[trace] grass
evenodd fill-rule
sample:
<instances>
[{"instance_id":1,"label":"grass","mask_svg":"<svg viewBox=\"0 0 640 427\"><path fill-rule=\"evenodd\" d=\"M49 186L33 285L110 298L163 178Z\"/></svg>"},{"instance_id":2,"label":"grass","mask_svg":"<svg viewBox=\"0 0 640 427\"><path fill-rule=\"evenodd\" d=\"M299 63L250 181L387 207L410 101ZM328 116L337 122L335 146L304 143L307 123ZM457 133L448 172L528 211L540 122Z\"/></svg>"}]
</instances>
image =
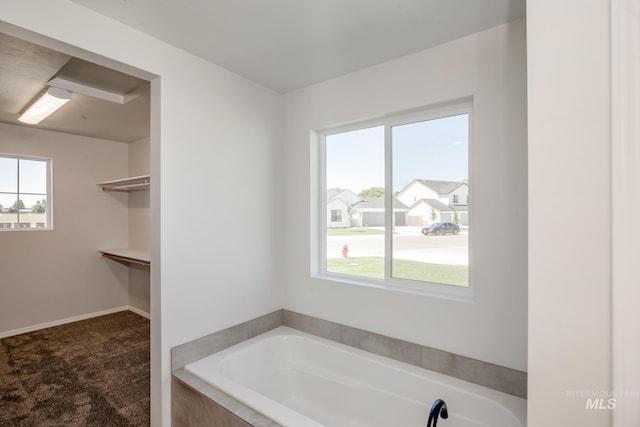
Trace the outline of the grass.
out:
<instances>
[{"instance_id":1,"label":"grass","mask_svg":"<svg viewBox=\"0 0 640 427\"><path fill-rule=\"evenodd\" d=\"M372 235L380 235L384 234L384 231L378 229L370 228L332 228L327 230L327 236L349 236Z\"/></svg>"},{"instance_id":2,"label":"grass","mask_svg":"<svg viewBox=\"0 0 640 427\"><path fill-rule=\"evenodd\" d=\"M398 278L423 281L461 286L468 286L468 266L433 264L425 263L414 261L397 259L393 261L393 277ZM335 258L327 259L327 271L331 272L384 279L384 258L380 257L362 257L360 258Z\"/></svg>"},{"instance_id":3,"label":"grass","mask_svg":"<svg viewBox=\"0 0 640 427\"><path fill-rule=\"evenodd\" d=\"M331 258L327 259L327 271L332 272L339 273L383 279L384 277L384 257L363 257L361 258Z\"/></svg>"}]
</instances>

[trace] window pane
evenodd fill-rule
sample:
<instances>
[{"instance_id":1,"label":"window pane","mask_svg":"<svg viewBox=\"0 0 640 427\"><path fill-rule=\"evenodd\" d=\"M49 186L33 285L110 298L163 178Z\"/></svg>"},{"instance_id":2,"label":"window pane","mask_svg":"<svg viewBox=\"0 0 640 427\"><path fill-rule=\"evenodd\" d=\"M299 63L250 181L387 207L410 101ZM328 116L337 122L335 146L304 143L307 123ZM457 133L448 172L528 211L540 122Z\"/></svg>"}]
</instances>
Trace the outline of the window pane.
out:
<instances>
[{"instance_id":1,"label":"window pane","mask_svg":"<svg viewBox=\"0 0 640 427\"><path fill-rule=\"evenodd\" d=\"M35 228L43 228L48 226L47 221L47 202L46 195L21 195L21 199L23 203L24 207L20 212L20 222L22 227Z\"/></svg>"},{"instance_id":2,"label":"window pane","mask_svg":"<svg viewBox=\"0 0 640 427\"><path fill-rule=\"evenodd\" d=\"M47 190L47 161L27 160L21 160L19 165L20 169L20 184L19 193L29 193L46 194Z\"/></svg>"},{"instance_id":3,"label":"window pane","mask_svg":"<svg viewBox=\"0 0 640 427\"><path fill-rule=\"evenodd\" d=\"M4 157L0 155L0 189L5 190L0 192L0 230L30 229L37 228L51 228L50 199L47 193L49 186L49 177L48 172L50 160L36 160L29 158L23 158L19 156L11 157Z\"/></svg>"},{"instance_id":4,"label":"window pane","mask_svg":"<svg viewBox=\"0 0 640 427\"><path fill-rule=\"evenodd\" d=\"M0 192L17 193L17 159L0 157Z\"/></svg>"},{"instance_id":5,"label":"window pane","mask_svg":"<svg viewBox=\"0 0 640 427\"><path fill-rule=\"evenodd\" d=\"M5 229L9 229L13 228L14 224L18 219L17 214L12 207L16 202L17 198L17 194L0 194L0 230Z\"/></svg>"},{"instance_id":6,"label":"window pane","mask_svg":"<svg viewBox=\"0 0 640 427\"><path fill-rule=\"evenodd\" d=\"M331 272L384 279L384 127L375 127L332 135L325 137L326 173L326 271Z\"/></svg>"},{"instance_id":7,"label":"window pane","mask_svg":"<svg viewBox=\"0 0 640 427\"><path fill-rule=\"evenodd\" d=\"M453 285L468 286L468 239L469 233L468 206L468 114L459 115L392 127L391 135L392 153L392 177L394 196L394 232L392 242L392 277Z\"/></svg>"}]
</instances>

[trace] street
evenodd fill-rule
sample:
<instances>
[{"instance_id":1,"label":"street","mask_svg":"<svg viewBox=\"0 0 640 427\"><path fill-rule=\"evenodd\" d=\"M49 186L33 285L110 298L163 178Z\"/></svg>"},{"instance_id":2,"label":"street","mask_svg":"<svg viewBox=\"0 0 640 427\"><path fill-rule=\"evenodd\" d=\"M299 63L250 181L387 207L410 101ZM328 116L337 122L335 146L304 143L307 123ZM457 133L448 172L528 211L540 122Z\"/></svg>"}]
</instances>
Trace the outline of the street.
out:
<instances>
[{"instance_id":1,"label":"street","mask_svg":"<svg viewBox=\"0 0 640 427\"><path fill-rule=\"evenodd\" d=\"M396 227L392 242L393 254L394 258L430 263L454 265L468 265L468 230L463 230L459 235L425 236L420 233L421 227L407 227ZM346 236L327 236L327 258L338 258L342 256L342 247L346 244L349 250L348 257L352 258L359 257L384 256L384 234L378 235Z\"/></svg>"}]
</instances>

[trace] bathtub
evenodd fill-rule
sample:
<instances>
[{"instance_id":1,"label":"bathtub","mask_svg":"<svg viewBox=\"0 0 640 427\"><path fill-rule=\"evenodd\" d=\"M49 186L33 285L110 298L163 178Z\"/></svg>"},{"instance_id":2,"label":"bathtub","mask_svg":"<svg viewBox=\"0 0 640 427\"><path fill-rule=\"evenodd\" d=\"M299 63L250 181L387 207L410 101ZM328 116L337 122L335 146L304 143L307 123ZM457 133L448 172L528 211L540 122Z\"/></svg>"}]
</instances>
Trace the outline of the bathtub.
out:
<instances>
[{"instance_id":1,"label":"bathtub","mask_svg":"<svg viewBox=\"0 0 640 427\"><path fill-rule=\"evenodd\" d=\"M443 399L448 407L449 418L438 420L438 427L524 427L526 423L526 400L434 372L281 326L273 330L187 365L185 370L280 424L289 427L352 426L385 427L393 426L412 427L426 427L430 406L438 398Z\"/></svg>"}]
</instances>

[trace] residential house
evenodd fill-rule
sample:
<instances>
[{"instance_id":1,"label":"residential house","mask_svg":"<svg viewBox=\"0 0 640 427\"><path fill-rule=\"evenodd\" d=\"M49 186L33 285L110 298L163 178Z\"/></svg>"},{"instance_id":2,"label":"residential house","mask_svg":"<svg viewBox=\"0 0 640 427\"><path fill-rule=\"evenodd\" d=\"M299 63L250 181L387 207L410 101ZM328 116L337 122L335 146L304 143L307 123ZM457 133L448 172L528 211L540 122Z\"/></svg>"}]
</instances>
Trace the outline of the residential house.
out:
<instances>
[{"instance_id":1,"label":"residential house","mask_svg":"<svg viewBox=\"0 0 640 427\"><path fill-rule=\"evenodd\" d=\"M415 226L429 225L435 222L454 222L464 226L468 226L468 203L469 199L468 184L464 182L414 179L396 195L396 199L408 206L407 224Z\"/></svg>"},{"instance_id":2,"label":"residential house","mask_svg":"<svg viewBox=\"0 0 640 427\"><path fill-rule=\"evenodd\" d=\"M363 202L358 204L354 209L353 218L353 222L354 226L363 227L373 227L384 226L385 221L384 204L384 197L373 197L367 198L365 197ZM407 215L410 210L409 207L396 198L393 199L393 216L394 226L403 226L407 225Z\"/></svg>"},{"instance_id":3,"label":"residential house","mask_svg":"<svg viewBox=\"0 0 640 427\"><path fill-rule=\"evenodd\" d=\"M348 189L333 188L327 190L326 196L327 198L327 218L326 220L327 228L347 228L352 226L351 219L353 211L353 207L365 201L364 199Z\"/></svg>"}]
</instances>

